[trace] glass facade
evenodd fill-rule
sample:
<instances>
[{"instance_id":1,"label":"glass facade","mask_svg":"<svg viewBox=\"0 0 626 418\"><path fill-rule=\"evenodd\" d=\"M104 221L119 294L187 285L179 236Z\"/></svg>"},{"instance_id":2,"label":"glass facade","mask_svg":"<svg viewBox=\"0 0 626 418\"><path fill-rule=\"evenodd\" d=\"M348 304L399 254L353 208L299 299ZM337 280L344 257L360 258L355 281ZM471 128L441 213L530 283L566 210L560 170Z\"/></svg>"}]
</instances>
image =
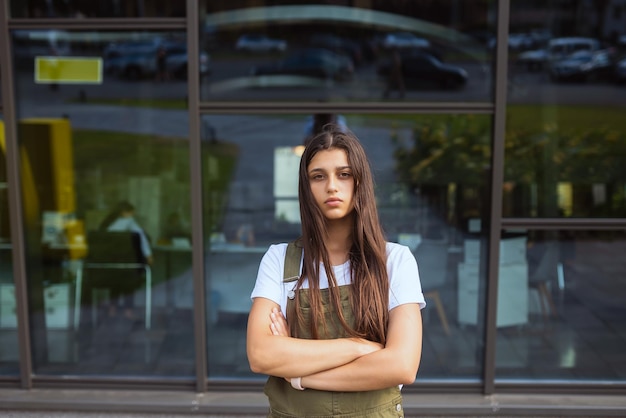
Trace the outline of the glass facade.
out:
<instances>
[{"instance_id":1,"label":"glass facade","mask_svg":"<svg viewBox=\"0 0 626 418\"><path fill-rule=\"evenodd\" d=\"M571 387L573 391L626 387L626 370L620 349L624 344L623 230L626 226L626 146L625 106L626 4L619 2L556 1L324 1L76 1L10 1L0 16L1 123L0 184L0 379L27 387L102 384L143 387L159 385L205 389L227 382L232 389L261 387L266 377L250 372L246 356L246 323L259 261L270 244L292 240L300 234L296 172L305 139L328 120L343 124L357 134L371 159L381 220L388 239L408 246L415 254L428 307L423 311L424 331L422 363L414 384L404 386L406 391L435 388L491 393L503 388Z\"/></svg>"},{"instance_id":2,"label":"glass facade","mask_svg":"<svg viewBox=\"0 0 626 418\"><path fill-rule=\"evenodd\" d=\"M382 100L479 102L491 100L493 89L493 48L473 35L473 31L463 32L460 28L480 27L493 31L494 2L475 1L449 2L421 6L417 3L399 2L390 7L386 1L367 1L354 8L339 2L284 2L206 1L200 3L207 10L201 21L201 43L212 55L213 73L201 83L201 99L208 101L311 101L378 102Z\"/></svg>"},{"instance_id":3,"label":"glass facade","mask_svg":"<svg viewBox=\"0 0 626 418\"><path fill-rule=\"evenodd\" d=\"M626 211L625 179L626 131L623 115L626 108L626 98L621 87L626 76L625 46L614 37L614 29L620 25L612 13L604 13L597 2L569 2L573 8L558 7L552 8L530 2L512 1L512 24L524 14L534 13L546 15L552 11L550 26L535 21L529 34L510 32L510 40L521 42L510 50L509 93L507 119L503 213L505 217L570 218L624 218ZM624 5L618 2L607 2L612 4L606 7L623 11ZM591 20L597 21L598 28L595 32L589 25Z\"/></svg>"},{"instance_id":4,"label":"glass facade","mask_svg":"<svg viewBox=\"0 0 626 418\"><path fill-rule=\"evenodd\" d=\"M92 75L94 80L70 83L72 60L34 55L35 43L28 40L42 38L41 31L14 31L14 50L29 51L14 67L18 140L29 161L22 166L23 179L31 178L32 185L23 192L29 300L34 367L37 374L72 375L139 375L188 377L194 374L193 357L189 358L186 348L193 345L191 292L180 273L192 264L184 255L190 248L189 160L186 82L178 66L186 66L186 46L183 33L69 32L65 47L70 51L79 49L81 56L70 55L86 79ZM160 68L157 55L162 47L168 54L167 66ZM91 75L90 62L104 64ZM51 72L43 63L59 70L58 76ZM91 39L88 49L82 39Z\"/></svg>"}]
</instances>

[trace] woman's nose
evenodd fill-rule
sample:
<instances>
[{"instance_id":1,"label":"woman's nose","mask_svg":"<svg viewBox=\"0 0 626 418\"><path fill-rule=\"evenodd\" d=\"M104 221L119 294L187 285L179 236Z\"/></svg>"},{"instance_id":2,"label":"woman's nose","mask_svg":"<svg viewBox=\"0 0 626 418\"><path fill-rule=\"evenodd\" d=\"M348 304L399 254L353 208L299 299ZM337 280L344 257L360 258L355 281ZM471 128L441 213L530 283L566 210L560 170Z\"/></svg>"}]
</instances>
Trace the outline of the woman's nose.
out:
<instances>
[{"instance_id":1,"label":"woman's nose","mask_svg":"<svg viewBox=\"0 0 626 418\"><path fill-rule=\"evenodd\" d=\"M328 182L328 192L332 192L337 191L336 181L337 180L331 177Z\"/></svg>"}]
</instances>

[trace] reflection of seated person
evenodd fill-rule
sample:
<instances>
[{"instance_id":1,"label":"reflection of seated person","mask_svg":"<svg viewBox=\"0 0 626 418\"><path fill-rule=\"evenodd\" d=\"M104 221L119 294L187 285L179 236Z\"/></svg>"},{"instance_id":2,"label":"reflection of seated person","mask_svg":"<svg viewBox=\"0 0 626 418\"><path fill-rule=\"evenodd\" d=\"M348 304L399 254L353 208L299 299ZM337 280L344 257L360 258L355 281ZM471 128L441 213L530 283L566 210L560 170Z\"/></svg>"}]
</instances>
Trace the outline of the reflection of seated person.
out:
<instances>
[{"instance_id":1,"label":"reflection of seated person","mask_svg":"<svg viewBox=\"0 0 626 418\"><path fill-rule=\"evenodd\" d=\"M100 225L100 231L119 232L125 231L138 233L140 237L141 252L142 252L144 259L147 264L152 264L153 259L151 247L147 235L143 229L134 218L134 214L135 210L133 205L128 202L124 201L118 204L117 208L108 215Z\"/></svg>"},{"instance_id":2,"label":"reflection of seated person","mask_svg":"<svg viewBox=\"0 0 626 418\"><path fill-rule=\"evenodd\" d=\"M143 229L134 218L134 206L128 202L123 201L119 203L115 210L108 215L101 224L99 230L102 232L132 232L138 234L139 238L139 244L142 260L137 260L143 263L152 264L153 259L152 255L152 251L148 237ZM109 308L109 316L116 316L118 304L124 307L124 316L130 319L134 319L133 306L133 298L136 285L133 285L133 280L124 281L125 283L118 283L114 286L111 286L112 297L111 298L112 302Z\"/></svg>"}]
</instances>

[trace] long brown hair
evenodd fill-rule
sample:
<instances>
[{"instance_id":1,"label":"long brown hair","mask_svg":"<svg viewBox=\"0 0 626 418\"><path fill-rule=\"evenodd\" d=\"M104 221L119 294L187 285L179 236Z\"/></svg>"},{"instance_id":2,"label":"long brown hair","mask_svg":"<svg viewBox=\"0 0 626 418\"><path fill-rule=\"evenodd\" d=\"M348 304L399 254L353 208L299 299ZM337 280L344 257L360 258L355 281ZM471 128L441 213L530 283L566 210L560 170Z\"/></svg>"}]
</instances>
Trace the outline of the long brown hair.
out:
<instances>
[{"instance_id":1,"label":"long brown hair","mask_svg":"<svg viewBox=\"0 0 626 418\"><path fill-rule=\"evenodd\" d=\"M299 176L299 196L304 254L302 274L297 283L296 288L300 289L304 281L308 279L311 308L309 318L304 318L299 308L299 298L296 298L297 321L301 324L309 323L312 338L318 338L317 325L326 326L322 305L319 278L320 262L323 264L329 283L329 293L332 306L335 311L342 327L348 336L364 338L384 344L387 331L389 286L386 264L386 240L378 216L374 191L374 183L369 162L362 146L354 134L333 124L326 126L323 131L309 140L300 161ZM351 168L354 181L354 207L352 233L352 242L349 254L351 273L350 300L355 320L353 328L349 325L341 310L340 294L330 261L326 241L326 219L316 204L311 190L307 169L312 159L320 150L340 149L345 151ZM290 320L292 335L296 336L296 325Z\"/></svg>"}]
</instances>

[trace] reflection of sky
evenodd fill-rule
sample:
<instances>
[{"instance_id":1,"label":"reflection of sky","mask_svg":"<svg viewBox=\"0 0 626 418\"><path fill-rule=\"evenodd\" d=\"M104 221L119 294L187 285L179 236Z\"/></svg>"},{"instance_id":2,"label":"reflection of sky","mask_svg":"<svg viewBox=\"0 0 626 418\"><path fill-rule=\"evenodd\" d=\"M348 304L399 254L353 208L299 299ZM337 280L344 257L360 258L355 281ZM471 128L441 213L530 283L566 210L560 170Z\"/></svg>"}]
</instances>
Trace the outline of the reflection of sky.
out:
<instances>
[{"instance_id":1,"label":"reflection of sky","mask_svg":"<svg viewBox=\"0 0 626 418\"><path fill-rule=\"evenodd\" d=\"M408 31L426 36L432 39L436 39L448 42L452 47L456 46L470 53L468 49L485 50L483 46L470 37L452 29L422 20L390 13L342 6L309 5L305 6L281 6L248 8L208 14L205 19L206 28L222 29L231 26L237 26L243 24L261 24L274 23L291 24L301 22L319 22L330 23L334 22L349 23L361 26L366 26L385 31Z\"/></svg>"}]
</instances>

